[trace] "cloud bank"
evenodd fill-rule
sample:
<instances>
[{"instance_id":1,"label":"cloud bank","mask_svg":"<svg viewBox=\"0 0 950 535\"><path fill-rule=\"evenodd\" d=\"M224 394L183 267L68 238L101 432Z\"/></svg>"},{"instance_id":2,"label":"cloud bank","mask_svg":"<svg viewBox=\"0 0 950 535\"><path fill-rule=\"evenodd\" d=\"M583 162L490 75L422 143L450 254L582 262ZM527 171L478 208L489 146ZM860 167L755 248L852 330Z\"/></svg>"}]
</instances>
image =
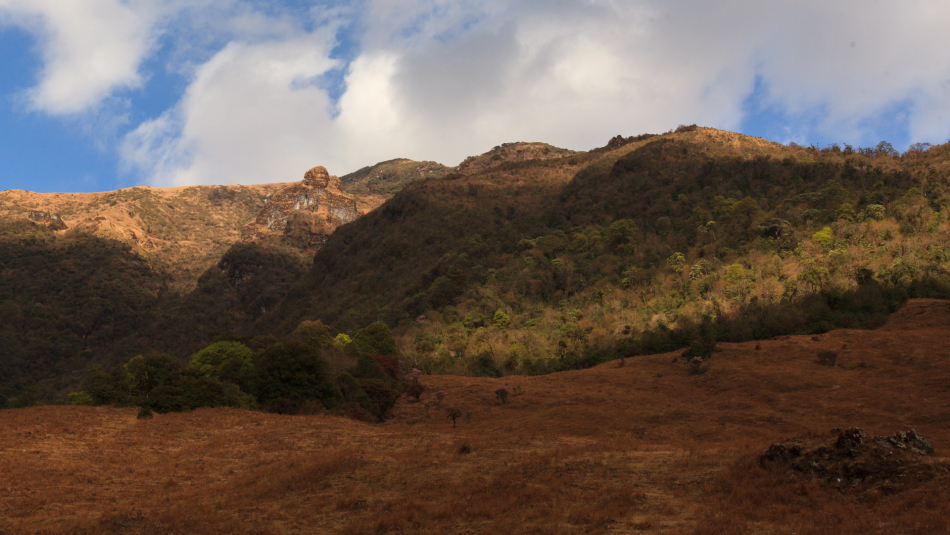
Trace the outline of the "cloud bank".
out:
<instances>
[{"instance_id":1,"label":"cloud bank","mask_svg":"<svg viewBox=\"0 0 950 535\"><path fill-rule=\"evenodd\" d=\"M785 117L788 140L809 142L817 137L855 144L874 144L882 123L891 125L905 141L943 142L950 134L950 55L950 11L938 2L918 0L773 3L727 0L713 4L691 0L564 0L551 2L476 0L366 0L346 5L291 2L277 5L235 0L179 3L93 0L68 5L52 0L0 0L0 23L18 25L36 34L44 63L36 85L27 94L32 109L55 116L82 113L109 99L147 88L149 76L142 66L157 59L188 80L176 103L159 115L131 125L117 148L124 169L153 185L248 183L297 180L307 168L321 164L337 175L393 157L436 160L451 165L504 141L542 141L578 150L603 145L610 136L665 131L679 124L693 123L735 130L765 116Z\"/></svg>"}]
</instances>

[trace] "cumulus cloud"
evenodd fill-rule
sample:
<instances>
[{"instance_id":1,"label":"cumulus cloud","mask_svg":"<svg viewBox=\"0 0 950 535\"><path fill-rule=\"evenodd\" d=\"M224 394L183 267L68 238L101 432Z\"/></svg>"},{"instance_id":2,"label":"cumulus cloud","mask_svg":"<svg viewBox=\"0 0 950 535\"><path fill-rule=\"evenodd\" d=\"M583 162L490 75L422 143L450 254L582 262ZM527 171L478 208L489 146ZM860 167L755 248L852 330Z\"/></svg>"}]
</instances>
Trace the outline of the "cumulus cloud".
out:
<instances>
[{"instance_id":1,"label":"cumulus cloud","mask_svg":"<svg viewBox=\"0 0 950 535\"><path fill-rule=\"evenodd\" d=\"M318 77L337 64L329 58L333 32L324 30L284 40L255 43L231 43L198 69L194 80L177 106L156 119L143 123L126 137L121 153L129 165L147 170L154 185L176 185L202 183L261 183L296 180L313 162L314 153L323 145L333 146L333 132L327 129L333 107L326 93L318 84Z\"/></svg>"},{"instance_id":2,"label":"cumulus cloud","mask_svg":"<svg viewBox=\"0 0 950 535\"><path fill-rule=\"evenodd\" d=\"M898 124L907 140L939 142L950 133L950 56L941 53L950 47L950 11L929 0L769 3L735 0L712 3L689 0L562 0L542 3L525 0L364 0L328 8L318 3L305 13L273 6L265 13L240 0L207 0L202 16L173 19L130 1L91 0L119 29L98 55L76 52L76 68L66 52L49 53L43 77L32 95L37 107L56 114L88 106L118 89L143 84L137 65L152 52L159 32L175 32L174 56L189 78L187 89L173 108L132 128L119 151L125 165L155 184L223 183L295 180L310 166L322 164L338 175L394 156L436 160L451 165L504 141L537 140L580 150L602 145L611 135L664 131L686 122L737 130L750 116L749 98L787 118L788 138L821 136L855 144L874 142L879 124ZM43 50L59 51L70 40L50 29L70 26L50 21L52 0L0 0L0 11L47 36ZM341 39L354 43L357 50L343 61L333 51ZM92 32L99 26L77 22L75 33ZM332 79L342 82L342 95L334 93ZM78 83L76 94L61 89Z\"/></svg>"},{"instance_id":3,"label":"cumulus cloud","mask_svg":"<svg viewBox=\"0 0 950 535\"><path fill-rule=\"evenodd\" d=\"M28 29L40 38L40 48L44 63L37 86L28 91L26 96L33 109L55 115L66 115L81 112L98 103L117 89L140 87L143 81L137 67L153 48L157 35L154 25L162 10L157 2L124 2L120 0L85 0L81 2L54 0L0 0L0 22L18 25Z\"/></svg>"}]
</instances>

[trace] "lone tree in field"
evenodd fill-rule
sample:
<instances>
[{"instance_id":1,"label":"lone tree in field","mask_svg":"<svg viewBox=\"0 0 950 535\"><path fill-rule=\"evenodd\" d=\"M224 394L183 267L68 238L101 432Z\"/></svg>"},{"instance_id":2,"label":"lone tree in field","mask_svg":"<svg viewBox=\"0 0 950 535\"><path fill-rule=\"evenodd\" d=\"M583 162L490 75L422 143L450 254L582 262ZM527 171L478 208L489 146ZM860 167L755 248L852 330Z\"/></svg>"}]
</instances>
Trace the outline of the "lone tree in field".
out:
<instances>
[{"instance_id":1,"label":"lone tree in field","mask_svg":"<svg viewBox=\"0 0 950 535\"><path fill-rule=\"evenodd\" d=\"M452 419L453 423L453 428L457 427L456 426L456 419L462 416L462 411L457 408L447 408L446 411L447 417Z\"/></svg>"}]
</instances>

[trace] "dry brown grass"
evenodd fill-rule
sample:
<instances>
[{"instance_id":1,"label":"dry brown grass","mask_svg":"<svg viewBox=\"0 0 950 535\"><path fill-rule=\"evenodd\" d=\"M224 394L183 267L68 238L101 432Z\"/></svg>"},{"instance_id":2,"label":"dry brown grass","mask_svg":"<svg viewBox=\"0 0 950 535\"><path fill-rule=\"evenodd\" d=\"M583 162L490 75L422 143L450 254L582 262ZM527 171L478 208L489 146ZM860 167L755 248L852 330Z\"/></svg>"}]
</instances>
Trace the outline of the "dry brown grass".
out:
<instances>
[{"instance_id":1,"label":"dry brown grass","mask_svg":"<svg viewBox=\"0 0 950 535\"><path fill-rule=\"evenodd\" d=\"M881 435L912 427L929 439L937 450L931 462L944 463L950 436L950 350L944 345L950 332L950 303L917 299L897 314L884 328L871 332L839 330L818 337L793 336L757 343L727 344L709 361L710 372L693 377L668 354L628 360L623 368L610 363L592 369L544 376L495 379L442 376L422 377L429 391L446 390L447 399L427 415L423 405L401 398L393 420L380 427L327 416L283 416L227 409L202 410L138 420L135 409L48 407L0 411L0 534L313 533L813 533L950 533L950 477L943 468L895 493L844 493L782 466L760 467L756 459L771 443L802 435L826 436L833 427L859 426ZM493 391L504 383L524 390L501 406ZM818 350L838 350L838 366L828 367L816 363ZM464 410L455 430L441 409L451 406ZM459 453L461 444L470 444L471 454Z\"/></svg>"}]
</instances>

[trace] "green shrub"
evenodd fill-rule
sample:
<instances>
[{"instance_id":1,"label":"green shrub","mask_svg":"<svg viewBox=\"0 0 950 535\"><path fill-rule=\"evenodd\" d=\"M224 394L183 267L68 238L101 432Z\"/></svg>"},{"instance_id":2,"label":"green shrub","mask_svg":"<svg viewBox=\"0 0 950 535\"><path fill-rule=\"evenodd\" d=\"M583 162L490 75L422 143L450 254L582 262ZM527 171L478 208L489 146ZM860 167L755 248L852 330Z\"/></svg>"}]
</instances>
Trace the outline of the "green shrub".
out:
<instances>
[{"instance_id":1,"label":"green shrub","mask_svg":"<svg viewBox=\"0 0 950 535\"><path fill-rule=\"evenodd\" d=\"M305 400L318 400L331 409L342 397L339 390L330 378L328 364L318 348L292 340L286 343L275 344L255 359L257 401L264 407L279 413L295 413Z\"/></svg>"},{"instance_id":2,"label":"green shrub","mask_svg":"<svg viewBox=\"0 0 950 535\"><path fill-rule=\"evenodd\" d=\"M396 346L395 340L388 326L384 322L377 321L362 329L358 330L353 339L353 344L356 350L359 355L396 355L398 352Z\"/></svg>"},{"instance_id":3,"label":"green shrub","mask_svg":"<svg viewBox=\"0 0 950 535\"><path fill-rule=\"evenodd\" d=\"M255 374L253 360L254 352L242 343L230 341L223 341L214 343L193 354L189 360L189 365L198 375L216 378L236 384L245 392L253 391Z\"/></svg>"},{"instance_id":4,"label":"green shrub","mask_svg":"<svg viewBox=\"0 0 950 535\"><path fill-rule=\"evenodd\" d=\"M11 408L25 408L40 405L42 400L42 392L39 385L33 384L21 388L20 394L8 402Z\"/></svg>"},{"instance_id":5,"label":"green shrub","mask_svg":"<svg viewBox=\"0 0 950 535\"><path fill-rule=\"evenodd\" d=\"M66 405L75 406L85 406L94 405L95 401L91 395L83 390L78 392L72 392L67 395L66 401Z\"/></svg>"}]
</instances>

